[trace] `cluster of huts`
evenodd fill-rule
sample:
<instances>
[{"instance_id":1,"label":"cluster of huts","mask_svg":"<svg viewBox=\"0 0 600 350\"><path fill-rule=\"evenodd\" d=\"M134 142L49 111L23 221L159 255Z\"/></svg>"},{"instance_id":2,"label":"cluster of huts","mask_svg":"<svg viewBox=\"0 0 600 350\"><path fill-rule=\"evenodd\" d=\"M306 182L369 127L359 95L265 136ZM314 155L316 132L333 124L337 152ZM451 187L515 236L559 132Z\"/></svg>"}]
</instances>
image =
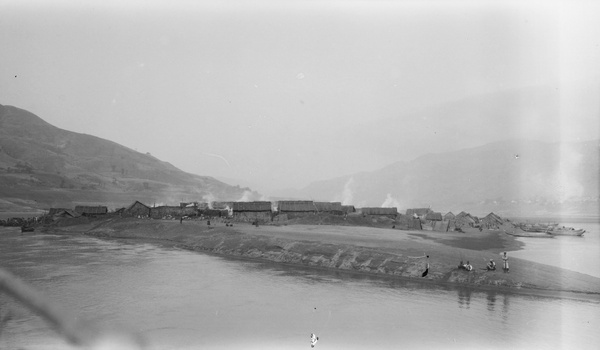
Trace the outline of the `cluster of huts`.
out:
<instances>
[{"instance_id":1,"label":"cluster of huts","mask_svg":"<svg viewBox=\"0 0 600 350\"><path fill-rule=\"evenodd\" d=\"M177 206L150 206L135 200L131 205L109 213L107 206L76 206L74 210L63 208L51 208L47 216L52 218L89 216L116 215L123 217L129 217L163 219L175 219L191 217L211 218L215 217L230 218L237 221L258 222L283 221L295 218L319 214L326 214L342 216L375 216L386 217L392 220L395 228L413 230L426 230L444 232L469 228L492 229L498 228L505 221L497 215L492 212L482 219L465 212L455 215L451 212L444 214L425 208L408 209L405 214L399 213L396 207L370 207L356 208L351 205L344 205L340 202L294 201L281 201L223 202L215 201L208 203L195 202L181 203Z\"/></svg>"},{"instance_id":2,"label":"cluster of huts","mask_svg":"<svg viewBox=\"0 0 600 350\"><path fill-rule=\"evenodd\" d=\"M443 232L452 231L460 231L468 228L481 229L498 229L504 223L504 219L492 212L481 219L463 211L456 215L451 212L444 214L440 212L435 212L429 208L407 209L405 216L399 218L400 224L404 224L407 229L416 229Z\"/></svg>"}]
</instances>

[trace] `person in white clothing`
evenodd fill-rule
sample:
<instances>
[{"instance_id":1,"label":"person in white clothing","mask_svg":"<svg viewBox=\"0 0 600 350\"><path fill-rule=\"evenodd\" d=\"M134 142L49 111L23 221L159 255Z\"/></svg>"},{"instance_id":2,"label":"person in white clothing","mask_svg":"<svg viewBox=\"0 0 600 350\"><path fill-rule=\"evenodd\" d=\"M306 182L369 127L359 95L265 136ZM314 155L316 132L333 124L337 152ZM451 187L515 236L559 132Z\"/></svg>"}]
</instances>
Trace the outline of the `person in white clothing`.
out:
<instances>
[{"instance_id":1,"label":"person in white clothing","mask_svg":"<svg viewBox=\"0 0 600 350\"><path fill-rule=\"evenodd\" d=\"M314 333L311 333L311 348L315 348L314 347L319 339Z\"/></svg>"}]
</instances>

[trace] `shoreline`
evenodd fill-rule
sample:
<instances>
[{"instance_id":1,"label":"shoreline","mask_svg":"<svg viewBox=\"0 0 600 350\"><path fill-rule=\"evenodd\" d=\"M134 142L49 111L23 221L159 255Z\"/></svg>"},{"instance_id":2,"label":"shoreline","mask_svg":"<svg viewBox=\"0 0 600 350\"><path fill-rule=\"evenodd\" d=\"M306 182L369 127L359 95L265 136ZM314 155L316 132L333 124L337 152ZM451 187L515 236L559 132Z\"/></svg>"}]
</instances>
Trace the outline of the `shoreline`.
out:
<instances>
[{"instance_id":1,"label":"shoreline","mask_svg":"<svg viewBox=\"0 0 600 350\"><path fill-rule=\"evenodd\" d=\"M122 239L169 245L178 248L222 256L302 268L316 268L323 271L356 274L373 277L447 286L454 288L468 287L487 291L600 301L600 278L526 260L509 257L511 271L505 274L501 269L500 251L521 250L524 244L516 239L501 232L467 233L444 233L424 231L403 231L395 229L349 226L305 225L267 225L256 227L246 223L234 223L233 228L217 222L208 227L204 221L188 220L181 224L177 221L162 220L109 218L93 220L73 225L46 227L42 229L43 233L62 235L80 234L103 239ZM457 268L459 260L470 260L475 268L469 272ZM497 271L480 270L491 257L497 262ZM428 259L419 258L428 253L430 268L427 276L421 277Z\"/></svg>"}]
</instances>

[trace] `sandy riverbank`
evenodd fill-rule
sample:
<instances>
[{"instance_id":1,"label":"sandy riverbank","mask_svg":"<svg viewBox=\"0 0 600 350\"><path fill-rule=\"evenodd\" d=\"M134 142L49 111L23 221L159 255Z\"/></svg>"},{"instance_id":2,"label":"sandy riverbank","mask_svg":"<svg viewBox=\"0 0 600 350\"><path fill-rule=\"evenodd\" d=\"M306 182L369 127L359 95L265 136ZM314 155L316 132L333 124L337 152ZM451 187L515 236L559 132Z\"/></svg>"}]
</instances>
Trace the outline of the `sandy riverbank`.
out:
<instances>
[{"instance_id":1,"label":"sandy riverbank","mask_svg":"<svg viewBox=\"0 0 600 350\"><path fill-rule=\"evenodd\" d=\"M81 234L106 238L139 239L174 245L187 249L223 255L249 258L273 262L370 274L386 277L415 279L432 282L539 293L574 294L600 300L600 279L587 275L521 259L510 258L510 273L502 273L499 252L521 249L522 244L514 238L501 232L463 233L444 233L424 231L403 231L395 229L347 226L303 225L275 226L269 225L257 227L244 223L229 227L222 223L213 223L209 226L203 221L178 221L118 218L94 221L66 226L46 228L44 232L58 234ZM485 264L491 257L497 262L499 269L495 271L484 271ZM458 261L470 261L474 268L471 272L457 269ZM426 259L418 257L429 254L430 271L426 277L420 277L425 269Z\"/></svg>"}]
</instances>

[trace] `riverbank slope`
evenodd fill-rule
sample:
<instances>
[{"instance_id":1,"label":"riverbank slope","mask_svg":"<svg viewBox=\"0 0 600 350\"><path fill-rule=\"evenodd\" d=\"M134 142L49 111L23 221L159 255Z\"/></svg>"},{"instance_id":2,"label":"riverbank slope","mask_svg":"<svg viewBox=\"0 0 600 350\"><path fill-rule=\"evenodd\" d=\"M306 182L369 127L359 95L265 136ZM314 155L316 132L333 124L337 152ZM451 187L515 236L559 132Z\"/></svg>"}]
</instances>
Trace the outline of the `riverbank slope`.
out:
<instances>
[{"instance_id":1,"label":"riverbank slope","mask_svg":"<svg viewBox=\"0 0 600 350\"><path fill-rule=\"evenodd\" d=\"M188 220L184 221L113 218L79 222L73 225L64 225L44 228L45 233L62 234L82 234L103 238L138 239L173 245L186 249L223 255L249 258L272 262L356 272L388 277L406 278L439 283L536 292L574 293L600 299L600 279L587 275L521 259L510 257L510 273L503 273L501 266L500 252L521 249L522 243L500 231L486 231L479 233L444 233L425 231L402 231L398 229L346 226L306 225L268 225L256 227L245 223L237 223L233 226L213 222L210 226L204 221ZM456 268L460 260L471 262L475 270L469 272ZM495 271L485 271L485 265L489 259L495 259L499 268ZM425 255L429 255L429 272L426 277L421 277L427 262Z\"/></svg>"}]
</instances>

